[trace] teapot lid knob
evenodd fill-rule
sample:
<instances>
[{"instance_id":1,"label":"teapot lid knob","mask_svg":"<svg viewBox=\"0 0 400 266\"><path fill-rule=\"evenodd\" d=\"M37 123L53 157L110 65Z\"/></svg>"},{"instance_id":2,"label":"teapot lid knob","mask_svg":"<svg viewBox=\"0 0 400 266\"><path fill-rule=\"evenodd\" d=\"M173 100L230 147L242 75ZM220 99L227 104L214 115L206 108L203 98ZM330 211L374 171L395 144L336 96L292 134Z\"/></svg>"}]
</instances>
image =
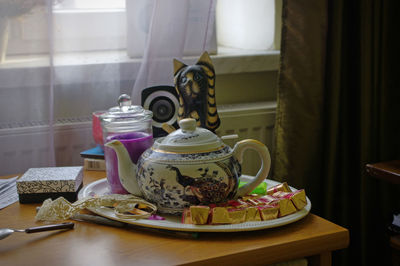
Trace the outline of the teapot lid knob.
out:
<instances>
[{"instance_id":1,"label":"teapot lid knob","mask_svg":"<svg viewBox=\"0 0 400 266\"><path fill-rule=\"evenodd\" d=\"M184 132L188 132L195 131L196 129L196 120L192 118L186 118L179 121L179 125L182 131Z\"/></svg>"}]
</instances>

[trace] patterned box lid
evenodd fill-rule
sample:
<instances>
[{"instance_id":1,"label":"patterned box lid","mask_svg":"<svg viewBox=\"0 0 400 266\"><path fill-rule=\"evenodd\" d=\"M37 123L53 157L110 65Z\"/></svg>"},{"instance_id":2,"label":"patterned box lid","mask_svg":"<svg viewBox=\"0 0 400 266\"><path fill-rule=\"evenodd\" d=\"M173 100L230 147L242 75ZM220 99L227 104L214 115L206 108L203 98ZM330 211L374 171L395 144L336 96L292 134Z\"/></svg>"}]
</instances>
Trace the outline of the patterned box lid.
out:
<instances>
[{"instance_id":1,"label":"patterned box lid","mask_svg":"<svg viewBox=\"0 0 400 266\"><path fill-rule=\"evenodd\" d=\"M82 165L77 167L59 167L37 168L32 168L28 169L22 177L17 180L17 189L19 194L40 193L67 192L76 192L82 183L83 179L83 169Z\"/></svg>"}]
</instances>

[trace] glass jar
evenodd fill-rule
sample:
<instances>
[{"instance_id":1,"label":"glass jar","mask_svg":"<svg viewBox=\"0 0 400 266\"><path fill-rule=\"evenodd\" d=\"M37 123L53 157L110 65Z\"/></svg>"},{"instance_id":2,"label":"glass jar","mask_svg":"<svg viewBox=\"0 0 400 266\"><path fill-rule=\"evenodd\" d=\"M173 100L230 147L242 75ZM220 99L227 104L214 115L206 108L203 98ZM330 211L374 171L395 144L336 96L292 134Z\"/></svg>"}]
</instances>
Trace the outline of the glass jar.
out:
<instances>
[{"instance_id":1,"label":"glass jar","mask_svg":"<svg viewBox=\"0 0 400 266\"><path fill-rule=\"evenodd\" d=\"M112 140L118 140L124 145L128 152L133 163L136 163L140 156L146 149L151 147L153 143L152 122L152 112L144 109L140 106L136 106L131 104L130 96L123 94L118 98L118 106L111 108L100 117L103 134L104 144ZM116 153L112 148L105 146L104 151L106 165L107 179L112 194L128 194L127 190L122 185L119 178L118 169L118 161Z\"/></svg>"}]
</instances>

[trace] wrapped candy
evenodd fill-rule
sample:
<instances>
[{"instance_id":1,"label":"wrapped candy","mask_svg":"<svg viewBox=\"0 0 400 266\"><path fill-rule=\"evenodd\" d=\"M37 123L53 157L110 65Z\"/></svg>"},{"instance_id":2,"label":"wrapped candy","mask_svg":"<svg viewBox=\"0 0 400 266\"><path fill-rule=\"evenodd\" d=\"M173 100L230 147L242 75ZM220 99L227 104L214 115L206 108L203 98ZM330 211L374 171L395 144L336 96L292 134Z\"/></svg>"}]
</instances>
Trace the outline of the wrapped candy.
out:
<instances>
[{"instance_id":1,"label":"wrapped candy","mask_svg":"<svg viewBox=\"0 0 400 266\"><path fill-rule=\"evenodd\" d=\"M191 220L192 224L205 224L207 223L210 209L210 207L206 206L190 206L190 212Z\"/></svg>"},{"instance_id":2,"label":"wrapped candy","mask_svg":"<svg viewBox=\"0 0 400 266\"><path fill-rule=\"evenodd\" d=\"M230 220L230 223L234 224L238 223L242 223L245 222L246 216L246 208L227 208Z\"/></svg>"},{"instance_id":3,"label":"wrapped candy","mask_svg":"<svg viewBox=\"0 0 400 266\"><path fill-rule=\"evenodd\" d=\"M251 194L249 195L243 196L241 199L246 202L250 199L256 199L260 197L260 195L256 194Z\"/></svg>"},{"instance_id":4,"label":"wrapped candy","mask_svg":"<svg viewBox=\"0 0 400 266\"><path fill-rule=\"evenodd\" d=\"M278 216L280 208L278 204L273 204L269 205L266 205L257 207L260 213L261 217L261 218L263 221L270 220L278 218Z\"/></svg>"},{"instance_id":5,"label":"wrapped candy","mask_svg":"<svg viewBox=\"0 0 400 266\"><path fill-rule=\"evenodd\" d=\"M230 200L227 202L229 206L230 206L238 208L243 208L248 206L248 204L242 200L240 199L236 199L238 200Z\"/></svg>"},{"instance_id":6,"label":"wrapped candy","mask_svg":"<svg viewBox=\"0 0 400 266\"><path fill-rule=\"evenodd\" d=\"M279 205L279 217L287 216L288 215L296 212L297 210L292 201L286 198L279 198L277 201L277 202Z\"/></svg>"},{"instance_id":7,"label":"wrapped candy","mask_svg":"<svg viewBox=\"0 0 400 266\"><path fill-rule=\"evenodd\" d=\"M185 208L182 214L182 223L185 224L192 224L191 213L189 208Z\"/></svg>"},{"instance_id":8,"label":"wrapped candy","mask_svg":"<svg viewBox=\"0 0 400 266\"><path fill-rule=\"evenodd\" d=\"M277 198L270 195L266 195L264 196L263 196L256 200L260 201L258 202L263 202L263 204L268 204L274 202L278 201L277 200Z\"/></svg>"},{"instance_id":9,"label":"wrapped candy","mask_svg":"<svg viewBox=\"0 0 400 266\"><path fill-rule=\"evenodd\" d=\"M260 201L266 202L264 203L267 204L278 204L279 208L279 217L282 217L293 213L296 212L296 208L293 204L290 199L283 197L279 197L275 196L278 194L273 194L272 196L270 195L266 195L258 199ZM280 192L275 192L278 193L282 193Z\"/></svg>"},{"instance_id":10,"label":"wrapped candy","mask_svg":"<svg viewBox=\"0 0 400 266\"><path fill-rule=\"evenodd\" d=\"M307 204L306 196L305 191L306 190L302 189L297 191L289 193L287 192L277 192L272 195L275 196L275 197L289 199L293 203L297 210L300 210L304 208Z\"/></svg>"},{"instance_id":11,"label":"wrapped candy","mask_svg":"<svg viewBox=\"0 0 400 266\"><path fill-rule=\"evenodd\" d=\"M240 198L216 204L211 204L208 206L191 206L190 209L185 209L182 219L182 223L203 224L212 224L216 225L221 224L229 224L259 221L265 221L274 219L292 214L299 210L303 209L307 204L306 194L304 189L299 190L292 192L286 182L268 189L269 193L268 195L261 195L253 194L244 196Z\"/></svg>"},{"instance_id":12,"label":"wrapped candy","mask_svg":"<svg viewBox=\"0 0 400 266\"><path fill-rule=\"evenodd\" d=\"M286 182L282 182L284 183L279 184L268 189L266 193L267 195L271 195L275 193L276 192L280 191L287 192L291 192L291 190L287 183Z\"/></svg>"},{"instance_id":13,"label":"wrapped candy","mask_svg":"<svg viewBox=\"0 0 400 266\"><path fill-rule=\"evenodd\" d=\"M257 199L250 199L246 202L250 203L248 204L252 206L264 205L265 203L261 201L260 201Z\"/></svg>"},{"instance_id":14,"label":"wrapped candy","mask_svg":"<svg viewBox=\"0 0 400 266\"><path fill-rule=\"evenodd\" d=\"M213 224L229 224L231 223L231 219L229 215L228 211L226 207L214 207L216 208L212 208L210 214L210 223Z\"/></svg>"},{"instance_id":15,"label":"wrapped candy","mask_svg":"<svg viewBox=\"0 0 400 266\"><path fill-rule=\"evenodd\" d=\"M253 206L251 206L246 208L246 216L245 220L246 222L255 221L262 221L261 216L258 208Z\"/></svg>"}]
</instances>

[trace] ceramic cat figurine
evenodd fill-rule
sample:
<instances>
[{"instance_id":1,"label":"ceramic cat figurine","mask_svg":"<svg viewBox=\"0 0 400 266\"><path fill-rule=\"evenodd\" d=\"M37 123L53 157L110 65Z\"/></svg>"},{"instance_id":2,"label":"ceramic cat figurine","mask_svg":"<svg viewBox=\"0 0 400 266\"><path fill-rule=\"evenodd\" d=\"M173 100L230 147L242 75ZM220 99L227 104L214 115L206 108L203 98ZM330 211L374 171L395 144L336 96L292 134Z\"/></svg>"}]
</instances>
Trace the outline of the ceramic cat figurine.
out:
<instances>
[{"instance_id":1,"label":"ceramic cat figurine","mask_svg":"<svg viewBox=\"0 0 400 266\"><path fill-rule=\"evenodd\" d=\"M220 121L217 110L215 95L215 73L213 65L207 52L204 52L195 65L187 65L175 59L174 60L174 77L175 87L179 97L178 121L179 121L185 118L196 118L197 126L209 129L214 132L220 126Z\"/></svg>"}]
</instances>

